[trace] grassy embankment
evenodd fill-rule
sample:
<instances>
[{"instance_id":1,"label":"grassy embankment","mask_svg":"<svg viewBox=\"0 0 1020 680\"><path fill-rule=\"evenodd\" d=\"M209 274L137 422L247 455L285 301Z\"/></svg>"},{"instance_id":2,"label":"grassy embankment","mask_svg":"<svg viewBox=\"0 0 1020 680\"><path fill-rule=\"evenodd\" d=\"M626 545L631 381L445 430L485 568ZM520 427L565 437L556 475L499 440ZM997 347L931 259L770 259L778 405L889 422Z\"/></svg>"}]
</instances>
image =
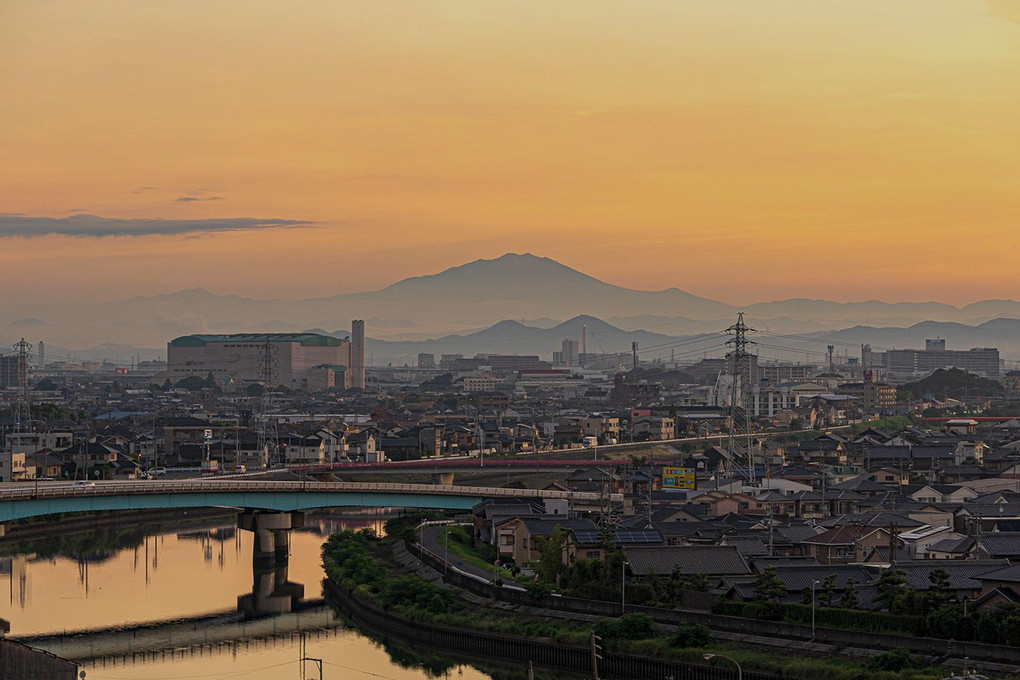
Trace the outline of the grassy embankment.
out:
<instances>
[{"instance_id":1,"label":"grassy embankment","mask_svg":"<svg viewBox=\"0 0 1020 680\"><path fill-rule=\"evenodd\" d=\"M458 598L453 590L430 583L416 576L391 573L388 567L392 541L401 540L406 528L388 527L386 540L377 538L368 531L335 533L323 547L323 562L327 577L380 607L397 613L409 620L501 633L545 638L561 644L584 645L592 629L591 624L492 611L469 604ZM702 664L704 653L726 654L738 660L747 669L807 680L856 680L864 677L876 680L933 680L942 676L937 669L916 667L916 660L895 651L867 660L773 653L730 643L723 644L712 641L709 631L701 626L682 626L670 634L664 633L644 614L629 614L619 619L603 619L594 628L611 649Z\"/></svg>"},{"instance_id":2,"label":"grassy embankment","mask_svg":"<svg viewBox=\"0 0 1020 680\"><path fill-rule=\"evenodd\" d=\"M493 560L497 557L494 550L489 546L484 546L488 550L480 550L474 547L471 527L451 525L441 527L439 534L439 541L442 546L449 551L449 562L456 564L458 560L486 570L491 573L493 566ZM510 571L503 567L498 567L497 571L498 577L508 581L513 580L513 576ZM448 541L444 534L449 533Z\"/></svg>"}]
</instances>

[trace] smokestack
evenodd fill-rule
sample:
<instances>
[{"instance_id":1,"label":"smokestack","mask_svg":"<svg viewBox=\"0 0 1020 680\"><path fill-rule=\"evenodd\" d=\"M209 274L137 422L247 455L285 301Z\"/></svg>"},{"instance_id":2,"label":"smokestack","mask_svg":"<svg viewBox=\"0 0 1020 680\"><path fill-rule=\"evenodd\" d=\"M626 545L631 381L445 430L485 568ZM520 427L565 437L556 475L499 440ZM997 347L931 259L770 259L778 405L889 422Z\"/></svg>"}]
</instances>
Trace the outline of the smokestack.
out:
<instances>
[{"instance_id":1,"label":"smokestack","mask_svg":"<svg viewBox=\"0 0 1020 680\"><path fill-rule=\"evenodd\" d=\"M40 369L44 368L46 364L45 357L45 347L44 342L40 340L38 343L39 367Z\"/></svg>"},{"instance_id":2,"label":"smokestack","mask_svg":"<svg viewBox=\"0 0 1020 680\"><path fill-rule=\"evenodd\" d=\"M362 320L352 320L351 349L351 388L365 389L365 322Z\"/></svg>"}]
</instances>

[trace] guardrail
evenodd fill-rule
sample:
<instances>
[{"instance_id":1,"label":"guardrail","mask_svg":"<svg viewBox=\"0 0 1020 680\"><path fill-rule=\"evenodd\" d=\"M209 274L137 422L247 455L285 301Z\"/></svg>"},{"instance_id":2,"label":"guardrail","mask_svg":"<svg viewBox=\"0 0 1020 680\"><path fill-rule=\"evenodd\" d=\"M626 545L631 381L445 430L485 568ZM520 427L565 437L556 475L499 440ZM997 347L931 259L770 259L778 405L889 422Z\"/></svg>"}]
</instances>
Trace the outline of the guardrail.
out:
<instances>
[{"instance_id":1,"label":"guardrail","mask_svg":"<svg viewBox=\"0 0 1020 680\"><path fill-rule=\"evenodd\" d=\"M223 492L256 493L299 492L308 493L405 493L427 495L516 498L535 498L568 500L575 503L601 502L599 493L464 486L445 486L426 484L360 482L276 481L238 481L215 479L200 480L170 481L97 482L92 486L47 483L0 488L0 502L39 499L142 495L174 493L218 493ZM622 494L612 494L611 499L615 502L622 501Z\"/></svg>"}]
</instances>

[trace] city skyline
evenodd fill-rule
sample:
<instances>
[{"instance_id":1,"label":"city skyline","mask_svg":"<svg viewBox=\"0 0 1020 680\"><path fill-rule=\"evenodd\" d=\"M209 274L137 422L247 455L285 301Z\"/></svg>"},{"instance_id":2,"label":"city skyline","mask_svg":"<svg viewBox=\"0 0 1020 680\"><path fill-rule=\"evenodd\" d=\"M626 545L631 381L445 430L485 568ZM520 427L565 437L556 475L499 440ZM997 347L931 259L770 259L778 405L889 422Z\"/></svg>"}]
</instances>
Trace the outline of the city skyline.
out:
<instances>
[{"instance_id":1,"label":"city skyline","mask_svg":"<svg viewBox=\"0 0 1020 680\"><path fill-rule=\"evenodd\" d=\"M0 283L9 296L28 302L117 300L194 288L255 298L299 299L380 289L394 282L507 252L535 252L619 286L641 290L677 289L736 305L801 297L835 300L943 301L957 306L983 299L1014 298L1016 229L1020 92L1020 12L1008 2L968 0L899 3L727 2L481 6L452 3L280 7L267 2L155 6L108 0L81 5L57 0L0 8L0 84L7 95L0 117L0 214Z\"/></svg>"}]
</instances>

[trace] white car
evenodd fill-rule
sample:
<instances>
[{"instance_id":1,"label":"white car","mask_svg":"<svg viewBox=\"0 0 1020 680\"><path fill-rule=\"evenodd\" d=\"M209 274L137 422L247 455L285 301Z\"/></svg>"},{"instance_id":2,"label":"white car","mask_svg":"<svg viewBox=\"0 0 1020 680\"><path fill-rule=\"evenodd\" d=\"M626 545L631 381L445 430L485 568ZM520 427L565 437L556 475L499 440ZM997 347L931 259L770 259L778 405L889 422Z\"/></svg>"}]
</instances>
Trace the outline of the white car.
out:
<instances>
[{"instance_id":1,"label":"white car","mask_svg":"<svg viewBox=\"0 0 1020 680\"><path fill-rule=\"evenodd\" d=\"M95 482L86 480L82 480L74 482L73 487L94 487L96 486Z\"/></svg>"}]
</instances>

